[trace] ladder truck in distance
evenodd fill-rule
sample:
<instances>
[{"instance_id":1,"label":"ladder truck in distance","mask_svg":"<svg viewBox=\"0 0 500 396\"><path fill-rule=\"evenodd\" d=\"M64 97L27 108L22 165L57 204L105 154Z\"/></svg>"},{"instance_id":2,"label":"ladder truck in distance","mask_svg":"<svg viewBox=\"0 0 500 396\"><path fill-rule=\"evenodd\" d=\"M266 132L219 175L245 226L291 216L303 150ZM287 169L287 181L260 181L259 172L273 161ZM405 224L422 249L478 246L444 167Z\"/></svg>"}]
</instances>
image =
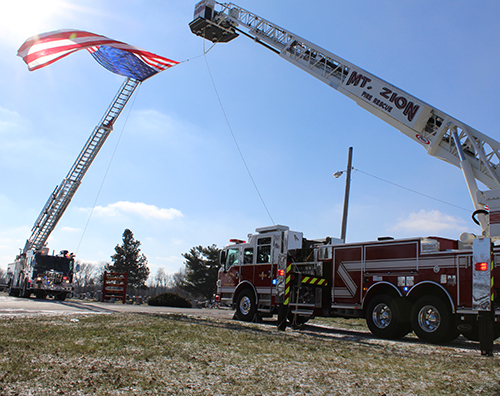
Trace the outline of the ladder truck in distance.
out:
<instances>
[{"instance_id":1,"label":"ladder truck in distance","mask_svg":"<svg viewBox=\"0 0 500 396\"><path fill-rule=\"evenodd\" d=\"M432 237L352 243L332 239L310 240L284 226L259 227L254 234L249 234L247 242L237 240L223 249L217 289L220 299L236 308L236 316L244 321L278 313L278 323L286 316L297 324L317 316L344 317L364 317L372 333L382 338L395 339L414 331L421 340L433 343L449 342L461 334L472 340L480 340L482 354L492 355L493 339L500 335L500 251L494 245L494 241L500 239L500 143L453 117L332 53L263 18L232 3L217 3L213 0L203 0L196 5L193 21L189 24L193 33L215 43L226 43L243 34L353 100L361 107L394 127L420 145L431 155L458 167L462 170L474 207L473 219L481 228L482 234L463 233L458 240ZM475 180L484 184L490 190L480 191Z\"/></svg>"},{"instance_id":2,"label":"ladder truck in distance","mask_svg":"<svg viewBox=\"0 0 500 396\"><path fill-rule=\"evenodd\" d=\"M33 294L38 298L44 298L49 295L58 300L65 300L68 294L74 290L73 276L77 268L74 255L66 250L50 255L46 244L47 240L65 211L81 183L82 179L112 130L115 122L135 90L140 85L140 81L128 77L124 82L99 123L93 131L66 177L59 186L54 189L34 224L31 235L16 258L14 263L8 264L7 277L9 295L28 298Z\"/></svg>"}]
</instances>

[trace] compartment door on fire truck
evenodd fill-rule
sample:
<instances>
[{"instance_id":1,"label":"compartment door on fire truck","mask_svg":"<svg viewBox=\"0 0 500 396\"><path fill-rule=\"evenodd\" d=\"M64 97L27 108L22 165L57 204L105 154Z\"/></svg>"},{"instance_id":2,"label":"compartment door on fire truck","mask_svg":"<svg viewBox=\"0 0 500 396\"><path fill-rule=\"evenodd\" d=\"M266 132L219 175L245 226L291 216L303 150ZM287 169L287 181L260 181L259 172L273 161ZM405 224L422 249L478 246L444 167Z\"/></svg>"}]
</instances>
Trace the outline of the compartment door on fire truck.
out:
<instances>
[{"instance_id":1,"label":"compartment door on fire truck","mask_svg":"<svg viewBox=\"0 0 500 396\"><path fill-rule=\"evenodd\" d=\"M254 284L257 290L259 297L259 302L271 301L271 297L274 293L273 280L276 276L276 271L278 256L281 249L281 238L277 235L272 235L268 236L258 237L256 246L255 263Z\"/></svg>"},{"instance_id":2,"label":"compartment door on fire truck","mask_svg":"<svg viewBox=\"0 0 500 396\"><path fill-rule=\"evenodd\" d=\"M334 265L332 296L332 300L333 304L351 304L359 302L361 285L361 277L363 261L363 246L334 247L333 259Z\"/></svg>"}]
</instances>

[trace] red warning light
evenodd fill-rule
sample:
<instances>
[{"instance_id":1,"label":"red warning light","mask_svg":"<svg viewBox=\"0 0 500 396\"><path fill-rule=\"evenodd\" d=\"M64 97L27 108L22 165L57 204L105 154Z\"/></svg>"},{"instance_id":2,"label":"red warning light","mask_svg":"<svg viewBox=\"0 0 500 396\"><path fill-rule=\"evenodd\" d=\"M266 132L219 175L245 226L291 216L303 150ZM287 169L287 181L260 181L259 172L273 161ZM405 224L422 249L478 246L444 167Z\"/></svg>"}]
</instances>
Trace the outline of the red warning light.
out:
<instances>
[{"instance_id":1,"label":"red warning light","mask_svg":"<svg viewBox=\"0 0 500 396\"><path fill-rule=\"evenodd\" d=\"M285 276L285 271L284 269L280 269L279 271L278 269L278 275L281 276Z\"/></svg>"},{"instance_id":2,"label":"red warning light","mask_svg":"<svg viewBox=\"0 0 500 396\"><path fill-rule=\"evenodd\" d=\"M476 270L474 271L487 271L489 266L487 262L477 262L479 263L475 263L474 269Z\"/></svg>"}]
</instances>

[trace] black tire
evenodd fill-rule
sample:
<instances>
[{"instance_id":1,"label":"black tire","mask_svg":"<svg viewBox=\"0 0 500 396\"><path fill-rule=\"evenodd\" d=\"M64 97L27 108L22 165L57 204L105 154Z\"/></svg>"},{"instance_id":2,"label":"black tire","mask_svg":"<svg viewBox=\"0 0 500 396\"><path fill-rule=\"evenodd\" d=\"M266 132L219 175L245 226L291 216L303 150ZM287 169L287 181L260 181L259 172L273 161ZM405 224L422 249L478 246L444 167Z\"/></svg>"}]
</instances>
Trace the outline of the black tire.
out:
<instances>
[{"instance_id":1,"label":"black tire","mask_svg":"<svg viewBox=\"0 0 500 396\"><path fill-rule=\"evenodd\" d=\"M238 320L250 322L254 320L257 311L256 302L255 296L252 290L246 289L239 293L236 303L236 317Z\"/></svg>"},{"instance_id":2,"label":"black tire","mask_svg":"<svg viewBox=\"0 0 500 396\"><path fill-rule=\"evenodd\" d=\"M39 292L35 292L35 295L36 299L45 299L46 297L46 293L43 291L37 291Z\"/></svg>"},{"instance_id":3,"label":"black tire","mask_svg":"<svg viewBox=\"0 0 500 396\"><path fill-rule=\"evenodd\" d=\"M27 283L28 283L26 279L24 279L23 284L21 291L21 297L26 298L30 298L31 294L31 291L28 290L28 286Z\"/></svg>"},{"instance_id":4,"label":"black tire","mask_svg":"<svg viewBox=\"0 0 500 396\"><path fill-rule=\"evenodd\" d=\"M55 297L56 300L60 301L64 301L66 298L66 293L59 293L61 294L57 294Z\"/></svg>"},{"instance_id":5,"label":"black tire","mask_svg":"<svg viewBox=\"0 0 500 396\"><path fill-rule=\"evenodd\" d=\"M455 318L452 313L450 307L438 297L432 296L425 296L416 301L412 309L411 318L411 323L414 331L418 338L424 342L436 344L449 343L458 337L459 333Z\"/></svg>"},{"instance_id":6,"label":"black tire","mask_svg":"<svg viewBox=\"0 0 500 396\"><path fill-rule=\"evenodd\" d=\"M8 295L14 297L18 297L19 295L19 290L17 289L15 289L11 287L8 290Z\"/></svg>"},{"instance_id":7,"label":"black tire","mask_svg":"<svg viewBox=\"0 0 500 396\"><path fill-rule=\"evenodd\" d=\"M369 303L365 314L368 327L372 333L377 337L385 339L398 339L403 337L411 331L407 310L405 310L405 301L401 298L397 297L393 297L383 294L374 297Z\"/></svg>"}]
</instances>

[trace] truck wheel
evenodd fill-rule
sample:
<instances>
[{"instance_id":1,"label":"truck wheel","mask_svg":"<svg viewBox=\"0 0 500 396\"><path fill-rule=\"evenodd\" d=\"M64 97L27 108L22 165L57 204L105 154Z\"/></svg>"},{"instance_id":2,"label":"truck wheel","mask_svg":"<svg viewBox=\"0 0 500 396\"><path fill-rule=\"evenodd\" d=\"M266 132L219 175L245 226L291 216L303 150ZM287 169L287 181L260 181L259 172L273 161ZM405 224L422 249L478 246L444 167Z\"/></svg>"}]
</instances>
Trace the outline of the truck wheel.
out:
<instances>
[{"instance_id":1,"label":"truck wheel","mask_svg":"<svg viewBox=\"0 0 500 396\"><path fill-rule=\"evenodd\" d=\"M366 318L367 324L372 334L380 338L389 339L396 339L404 337L411 330L408 318L405 312L403 301L400 299L392 297L388 295L378 295L373 298L368 305L366 313Z\"/></svg>"},{"instance_id":2,"label":"truck wheel","mask_svg":"<svg viewBox=\"0 0 500 396\"><path fill-rule=\"evenodd\" d=\"M64 301L66 298L66 293L59 293L61 294L57 294L55 297L56 300L60 301Z\"/></svg>"},{"instance_id":3,"label":"truck wheel","mask_svg":"<svg viewBox=\"0 0 500 396\"><path fill-rule=\"evenodd\" d=\"M45 299L46 297L46 293L43 291L35 292L35 295L36 299Z\"/></svg>"},{"instance_id":4,"label":"truck wheel","mask_svg":"<svg viewBox=\"0 0 500 396\"><path fill-rule=\"evenodd\" d=\"M413 307L411 317L411 323L414 331L421 341L435 344L442 343L449 343L458 337L459 333L456 325L455 320L450 308L440 298L433 296L424 296L419 299Z\"/></svg>"},{"instance_id":5,"label":"truck wheel","mask_svg":"<svg viewBox=\"0 0 500 396\"><path fill-rule=\"evenodd\" d=\"M17 297L19 296L19 290L17 289L13 289L15 288L10 287L8 291L8 295L10 296Z\"/></svg>"},{"instance_id":6,"label":"truck wheel","mask_svg":"<svg viewBox=\"0 0 500 396\"><path fill-rule=\"evenodd\" d=\"M239 293L236 304L236 316L238 320L250 322L253 321L255 315L257 310L254 292L248 289L246 289Z\"/></svg>"},{"instance_id":7,"label":"truck wheel","mask_svg":"<svg viewBox=\"0 0 500 396\"><path fill-rule=\"evenodd\" d=\"M23 282L23 284L21 292L21 297L26 298L30 298L31 294L31 293L28 289L27 282L26 278Z\"/></svg>"}]
</instances>

